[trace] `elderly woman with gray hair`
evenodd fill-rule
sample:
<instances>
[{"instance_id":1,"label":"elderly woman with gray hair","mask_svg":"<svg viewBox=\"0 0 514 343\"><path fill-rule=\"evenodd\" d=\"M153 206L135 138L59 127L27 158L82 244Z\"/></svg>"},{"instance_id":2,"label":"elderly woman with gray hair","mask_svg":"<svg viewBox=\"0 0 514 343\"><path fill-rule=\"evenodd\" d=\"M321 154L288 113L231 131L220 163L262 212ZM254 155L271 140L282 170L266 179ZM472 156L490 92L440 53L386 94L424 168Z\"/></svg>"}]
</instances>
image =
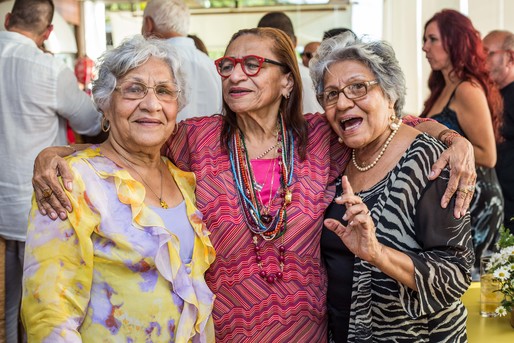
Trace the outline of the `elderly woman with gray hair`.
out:
<instances>
[{"instance_id":1,"label":"elderly woman with gray hair","mask_svg":"<svg viewBox=\"0 0 514 343\"><path fill-rule=\"evenodd\" d=\"M98 107L103 113L102 128L110 133L107 141L67 157L67 162L74 174L71 191L67 192L75 210L63 221L55 221L40 214L34 200L29 222L23 282L22 316L31 342L97 342L102 340L124 342L214 342L213 322L211 314L214 298L204 279L204 273L213 261L215 254L202 218L195 205L195 178L193 173L181 171L166 158L160 156L160 148L176 129L176 114L185 104L184 81L178 60L165 42L136 36L104 54L101 60L98 77L93 86L93 96Z\"/></svg>"},{"instance_id":2,"label":"elderly woman with gray hair","mask_svg":"<svg viewBox=\"0 0 514 343\"><path fill-rule=\"evenodd\" d=\"M447 168L432 182L428 178L430 167L444 150L444 146L437 140L401 123L402 109L405 102L405 80L391 45L383 41L365 42L350 35L343 35L324 41L311 63L311 74L329 122L341 141L351 149L352 159L336 182L336 198L327 210L321 242L322 253L328 274L329 339L334 342L408 341L425 342L466 342L466 311L459 299L470 285L470 270L474 259L470 230L469 213L457 220L448 208L441 208L438 203L447 185L449 175Z\"/></svg>"}]
</instances>

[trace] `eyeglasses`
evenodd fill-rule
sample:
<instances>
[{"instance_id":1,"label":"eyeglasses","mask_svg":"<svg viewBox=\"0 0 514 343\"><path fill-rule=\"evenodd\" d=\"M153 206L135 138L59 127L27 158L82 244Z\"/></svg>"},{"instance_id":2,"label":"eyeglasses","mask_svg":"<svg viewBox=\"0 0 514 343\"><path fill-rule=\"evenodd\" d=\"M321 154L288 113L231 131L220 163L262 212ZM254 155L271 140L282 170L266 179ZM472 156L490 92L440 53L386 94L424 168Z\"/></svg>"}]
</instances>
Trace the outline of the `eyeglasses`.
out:
<instances>
[{"instance_id":1,"label":"eyeglasses","mask_svg":"<svg viewBox=\"0 0 514 343\"><path fill-rule=\"evenodd\" d=\"M301 55L303 57L305 57L310 60L313 56L313 53L311 52L302 52Z\"/></svg>"},{"instance_id":2,"label":"eyeglasses","mask_svg":"<svg viewBox=\"0 0 514 343\"><path fill-rule=\"evenodd\" d=\"M216 60L215 63L218 72L223 78L227 78L231 75L235 68L238 63L240 64L243 72L248 76L256 76L260 71L264 62L287 68L287 65L273 60L254 55L248 55L241 58L226 57L222 57Z\"/></svg>"},{"instance_id":3,"label":"eyeglasses","mask_svg":"<svg viewBox=\"0 0 514 343\"><path fill-rule=\"evenodd\" d=\"M181 91L177 89L175 85L168 83L158 84L152 87L148 86L143 83L135 81L125 81L115 88L115 90L119 91L124 99L133 100L143 99L147 94L149 89L153 89L155 95L160 101L167 102L176 101Z\"/></svg>"},{"instance_id":4,"label":"eyeglasses","mask_svg":"<svg viewBox=\"0 0 514 343\"><path fill-rule=\"evenodd\" d=\"M348 99L352 100L357 99L364 96L368 93L368 89L372 86L378 84L378 80L373 80L369 81L357 82L346 86L341 89L330 89L326 90L322 93L317 95L318 99L324 108L328 108L336 105L339 98L340 93L343 93Z\"/></svg>"},{"instance_id":5,"label":"eyeglasses","mask_svg":"<svg viewBox=\"0 0 514 343\"><path fill-rule=\"evenodd\" d=\"M487 50L485 51L487 56L488 57L490 58L491 57L497 53L501 53L505 52L509 53L513 51L511 50L506 50L501 49L497 50L493 50L489 51Z\"/></svg>"}]
</instances>

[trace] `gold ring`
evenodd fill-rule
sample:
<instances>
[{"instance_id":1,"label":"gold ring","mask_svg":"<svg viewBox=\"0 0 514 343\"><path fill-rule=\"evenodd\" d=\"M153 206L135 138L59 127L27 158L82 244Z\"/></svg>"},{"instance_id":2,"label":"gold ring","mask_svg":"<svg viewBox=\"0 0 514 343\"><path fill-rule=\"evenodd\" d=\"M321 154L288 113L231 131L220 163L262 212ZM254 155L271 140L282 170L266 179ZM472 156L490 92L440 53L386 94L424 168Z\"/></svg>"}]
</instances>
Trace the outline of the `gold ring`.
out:
<instances>
[{"instance_id":1,"label":"gold ring","mask_svg":"<svg viewBox=\"0 0 514 343\"><path fill-rule=\"evenodd\" d=\"M473 185L469 185L467 188L468 192L473 192L475 190L475 186Z\"/></svg>"},{"instance_id":2,"label":"gold ring","mask_svg":"<svg viewBox=\"0 0 514 343\"><path fill-rule=\"evenodd\" d=\"M468 188L460 188L456 190L459 192L461 192L465 194L466 195L469 193Z\"/></svg>"},{"instance_id":3,"label":"gold ring","mask_svg":"<svg viewBox=\"0 0 514 343\"><path fill-rule=\"evenodd\" d=\"M53 191L50 189L45 189L41 192L43 192L43 198L45 198L45 199L50 197L52 195Z\"/></svg>"}]
</instances>

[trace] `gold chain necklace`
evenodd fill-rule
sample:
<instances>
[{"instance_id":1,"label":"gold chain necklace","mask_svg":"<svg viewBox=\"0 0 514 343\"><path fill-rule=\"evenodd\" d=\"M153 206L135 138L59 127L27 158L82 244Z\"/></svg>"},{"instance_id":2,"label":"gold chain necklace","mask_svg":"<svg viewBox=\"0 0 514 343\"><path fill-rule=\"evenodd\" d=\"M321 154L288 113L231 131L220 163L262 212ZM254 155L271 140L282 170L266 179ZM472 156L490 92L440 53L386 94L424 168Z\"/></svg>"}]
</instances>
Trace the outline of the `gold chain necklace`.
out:
<instances>
[{"instance_id":1,"label":"gold chain necklace","mask_svg":"<svg viewBox=\"0 0 514 343\"><path fill-rule=\"evenodd\" d=\"M388 146L398 131L401 124L400 120L395 128L391 133L383 146L379 154L375 160L370 164L369 165L359 166L356 161L355 150L356 149L352 149L352 161L356 169L361 172L364 172L374 167L378 162L383 155Z\"/></svg>"},{"instance_id":2,"label":"gold chain necklace","mask_svg":"<svg viewBox=\"0 0 514 343\"><path fill-rule=\"evenodd\" d=\"M120 154L119 155L127 164L130 168L138 174L142 181L155 196L159 199L160 205L163 209L168 209L169 207L167 203L162 199L163 183L163 177L161 168L159 163L158 171L159 169L160 175L161 186L160 189L160 196L158 196L156 192L148 185L142 176L135 168L133 164Z\"/></svg>"}]
</instances>

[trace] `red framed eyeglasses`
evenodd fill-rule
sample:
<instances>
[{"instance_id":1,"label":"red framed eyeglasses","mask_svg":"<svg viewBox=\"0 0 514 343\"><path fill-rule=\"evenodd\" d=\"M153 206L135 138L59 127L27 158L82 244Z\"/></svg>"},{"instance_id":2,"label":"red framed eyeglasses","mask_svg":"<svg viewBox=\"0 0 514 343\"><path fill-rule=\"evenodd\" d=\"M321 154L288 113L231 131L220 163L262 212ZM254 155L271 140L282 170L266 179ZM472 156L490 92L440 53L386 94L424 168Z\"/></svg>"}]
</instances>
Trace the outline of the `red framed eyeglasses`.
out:
<instances>
[{"instance_id":1,"label":"red framed eyeglasses","mask_svg":"<svg viewBox=\"0 0 514 343\"><path fill-rule=\"evenodd\" d=\"M238 63L242 66L242 71L248 76L256 76L260 71L264 62L288 68L286 64L262 57L254 55L248 55L240 58L226 57L222 57L216 60L215 63L218 72L223 78L227 78L231 75L235 68Z\"/></svg>"}]
</instances>

